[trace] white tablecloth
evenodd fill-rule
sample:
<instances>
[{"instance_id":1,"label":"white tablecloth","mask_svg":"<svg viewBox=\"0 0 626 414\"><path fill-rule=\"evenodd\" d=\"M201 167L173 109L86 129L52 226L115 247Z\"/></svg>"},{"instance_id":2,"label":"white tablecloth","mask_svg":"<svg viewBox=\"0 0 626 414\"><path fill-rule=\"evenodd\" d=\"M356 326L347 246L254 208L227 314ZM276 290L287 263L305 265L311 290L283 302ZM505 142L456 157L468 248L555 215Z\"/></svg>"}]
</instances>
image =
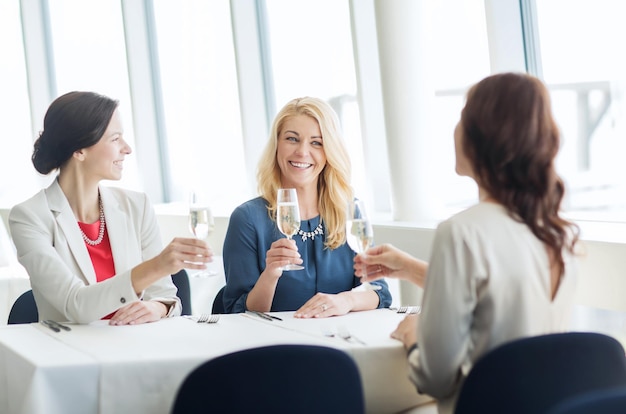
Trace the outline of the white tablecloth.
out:
<instances>
[{"instance_id":1,"label":"white tablecloth","mask_svg":"<svg viewBox=\"0 0 626 414\"><path fill-rule=\"evenodd\" d=\"M18 264L13 264L8 266L0 267L0 325L6 325L11 307L17 298L24 292L31 288L28 274L22 266Z\"/></svg>"},{"instance_id":2,"label":"white tablecloth","mask_svg":"<svg viewBox=\"0 0 626 414\"><path fill-rule=\"evenodd\" d=\"M100 320L90 325L72 326L72 331L56 333L39 324L0 327L0 412L37 414L72 413L90 414L131 413L169 413L179 386L187 375L202 362L220 355L248 348L283 343L324 345L344 350L353 356L360 370L365 390L367 411L371 413L394 413L431 400L419 395L408 379L406 356L401 343L389 338L389 334L404 316L387 309L362 312L327 319L305 320L294 319L291 312L275 314L284 320L271 322L247 314L223 315L217 324L198 324L181 316L146 325L113 327ZM324 335L329 332L337 332L342 325L367 345Z\"/></svg>"}]
</instances>

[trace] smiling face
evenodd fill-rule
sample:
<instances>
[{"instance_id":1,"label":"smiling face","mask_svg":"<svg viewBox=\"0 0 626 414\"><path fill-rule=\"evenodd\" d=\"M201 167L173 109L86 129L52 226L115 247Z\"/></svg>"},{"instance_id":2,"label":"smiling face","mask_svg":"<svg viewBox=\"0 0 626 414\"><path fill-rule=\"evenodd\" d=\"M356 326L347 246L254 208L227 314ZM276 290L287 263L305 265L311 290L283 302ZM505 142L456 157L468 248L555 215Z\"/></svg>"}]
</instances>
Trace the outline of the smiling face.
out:
<instances>
[{"instance_id":1,"label":"smiling face","mask_svg":"<svg viewBox=\"0 0 626 414\"><path fill-rule=\"evenodd\" d=\"M116 108L112 116L107 128L101 139L93 146L80 150L84 158L83 166L88 174L93 174L96 179L115 180L121 179L123 167L124 157L132 152L130 147L123 138L123 128L119 112Z\"/></svg>"},{"instance_id":2,"label":"smiling face","mask_svg":"<svg viewBox=\"0 0 626 414\"><path fill-rule=\"evenodd\" d=\"M319 175L326 165L326 157L323 145L323 140L318 122L314 118L304 115L297 115L286 118L278 134L277 155L277 162L281 171L281 182L283 187L300 188L317 185Z\"/></svg>"}]
</instances>

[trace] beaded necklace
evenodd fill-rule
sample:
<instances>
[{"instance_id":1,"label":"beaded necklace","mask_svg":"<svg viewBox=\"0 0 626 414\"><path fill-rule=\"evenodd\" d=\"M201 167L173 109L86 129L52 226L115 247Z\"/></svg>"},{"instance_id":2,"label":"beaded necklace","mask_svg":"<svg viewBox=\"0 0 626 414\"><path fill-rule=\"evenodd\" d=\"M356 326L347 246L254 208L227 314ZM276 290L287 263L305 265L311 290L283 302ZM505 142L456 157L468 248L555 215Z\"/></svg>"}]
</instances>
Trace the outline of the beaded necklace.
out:
<instances>
[{"instance_id":1,"label":"beaded necklace","mask_svg":"<svg viewBox=\"0 0 626 414\"><path fill-rule=\"evenodd\" d=\"M94 240L89 239L80 226L79 227L83 239L88 245L93 246L99 245L102 241L104 236L105 228L105 219L103 207L102 202L100 195L98 197L99 203L100 219L100 224L98 238Z\"/></svg>"}]
</instances>

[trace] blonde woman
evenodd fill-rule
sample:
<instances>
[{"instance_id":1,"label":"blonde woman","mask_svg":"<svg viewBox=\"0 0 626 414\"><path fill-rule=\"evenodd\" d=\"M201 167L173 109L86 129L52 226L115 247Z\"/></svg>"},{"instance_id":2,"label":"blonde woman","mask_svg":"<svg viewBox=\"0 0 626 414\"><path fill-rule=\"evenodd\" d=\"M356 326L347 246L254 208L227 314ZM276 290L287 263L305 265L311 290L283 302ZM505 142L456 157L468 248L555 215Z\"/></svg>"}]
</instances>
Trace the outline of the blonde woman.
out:
<instances>
[{"instance_id":1,"label":"blonde woman","mask_svg":"<svg viewBox=\"0 0 626 414\"><path fill-rule=\"evenodd\" d=\"M316 98L306 97L288 101L275 118L267 145L260 160L257 177L260 196L237 207L231 215L223 249L226 283L224 294L225 312L236 313L248 310L263 311L296 311L295 316L304 318L340 315L353 311L372 309L390 306L391 298L386 282L382 280L376 281L383 289L377 290L351 290L361 284L353 269L354 253L346 243L345 226L347 203L354 196L350 185L351 163L341 135L337 115L325 101ZM301 218L300 230L290 241L280 234L276 224L277 194L278 188L296 188ZM303 264L304 270L283 271L283 266L290 264Z\"/></svg>"}]
</instances>

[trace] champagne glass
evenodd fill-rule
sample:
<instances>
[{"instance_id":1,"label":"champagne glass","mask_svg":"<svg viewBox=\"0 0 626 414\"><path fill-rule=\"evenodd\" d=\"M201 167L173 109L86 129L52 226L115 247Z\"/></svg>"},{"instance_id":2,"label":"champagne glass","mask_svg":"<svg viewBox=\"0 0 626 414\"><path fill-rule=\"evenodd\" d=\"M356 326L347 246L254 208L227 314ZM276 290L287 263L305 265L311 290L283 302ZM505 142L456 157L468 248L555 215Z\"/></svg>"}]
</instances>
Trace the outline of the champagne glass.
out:
<instances>
[{"instance_id":1,"label":"champagne glass","mask_svg":"<svg viewBox=\"0 0 626 414\"><path fill-rule=\"evenodd\" d=\"M191 231L197 239L206 240L213 231L214 229L214 220L208 201L207 196L197 191L191 191L189 201L189 225ZM196 277L201 277L216 276L217 272L208 269L191 274Z\"/></svg>"},{"instance_id":2,"label":"champagne glass","mask_svg":"<svg viewBox=\"0 0 626 414\"><path fill-rule=\"evenodd\" d=\"M369 217L366 211L364 202L361 200L353 200L348 207L348 214L346 222L346 234L348 245L357 253L365 257L367 249L373 245L373 228ZM367 290L380 290L382 286L370 284L367 280L367 266L363 263L363 275L361 278L362 286Z\"/></svg>"},{"instance_id":3,"label":"champagne glass","mask_svg":"<svg viewBox=\"0 0 626 414\"><path fill-rule=\"evenodd\" d=\"M281 233L285 235L290 241L293 235L297 233L300 227L300 215L296 189L294 188L287 188L283 189L278 189L277 198L277 226ZM301 270L305 267L295 264L288 264L282 268L283 271L294 270Z\"/></svg>"}]
</instances>

